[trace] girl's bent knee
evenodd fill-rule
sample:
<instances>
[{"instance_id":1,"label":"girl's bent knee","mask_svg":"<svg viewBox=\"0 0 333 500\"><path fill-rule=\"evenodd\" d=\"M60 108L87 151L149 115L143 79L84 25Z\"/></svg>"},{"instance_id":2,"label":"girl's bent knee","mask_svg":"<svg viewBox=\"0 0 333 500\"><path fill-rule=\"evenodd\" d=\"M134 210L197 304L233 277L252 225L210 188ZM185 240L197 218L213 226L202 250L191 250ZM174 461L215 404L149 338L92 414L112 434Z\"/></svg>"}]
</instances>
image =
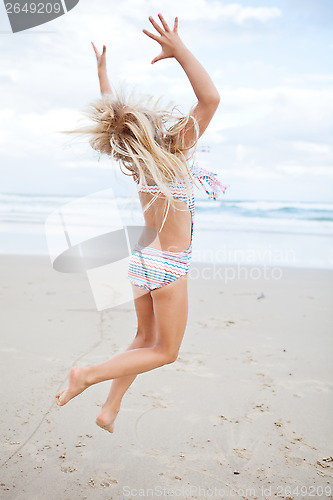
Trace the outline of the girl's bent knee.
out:
<instances>
[{"instance_id":1,"label":"girl's bent knee","mask_svg":"<svg viewBox=\"0 0 333 500\"><path fill-rule=\"evenodd\" d=\"M178 352L169 351L164 348L158 347L154 347L156 354L160 359L161 361L161 365L169 364L175 362L178 356Z\"/></svg>"},{"instance_id":2,"label":"girl's bent knee","mask_svg":"<svg viewBox=\"0 0 333 500\"><path fill-rule=\"evenodd\" d=\"M178 352L176 353L172 353L168 356L168 360L167 364L170 364L176 361L178 357Z\"/></svg>"}]
</instances>

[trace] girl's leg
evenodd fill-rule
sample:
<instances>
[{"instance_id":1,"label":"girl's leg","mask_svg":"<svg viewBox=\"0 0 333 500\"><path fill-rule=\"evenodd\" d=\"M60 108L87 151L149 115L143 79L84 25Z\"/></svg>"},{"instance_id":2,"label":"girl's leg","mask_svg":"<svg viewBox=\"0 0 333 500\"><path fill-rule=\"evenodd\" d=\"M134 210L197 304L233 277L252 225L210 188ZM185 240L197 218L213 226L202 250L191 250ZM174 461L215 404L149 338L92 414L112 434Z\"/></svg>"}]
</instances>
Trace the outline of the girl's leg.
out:
<instances>
[{"instance_id":1,"label":"girl's leg","mask_svg":"<svg viewBox=\"0 0 333 500\"><path fill-rule=\"evenodd\" d=\"M136 337L126 350L145 347L150 347L154 345L156 341L156 335L153 302L149 292L144 295L134 300L138 322L138 327ZM109 394L106 401L102 407L102 409L96 420L96 424L112 433L114 429L114 421L120 409L122 398L135 379L137 375L135 374L113 379Z\"/></svg>"},{"instance_id":2,"label":"girl's leg","mask_svg":"<svg viewBox=\"0 0 333 500\"><path fill-rule=\"evenodd\" d=\"M114 429L114 422L119 412L123 396L134 381L138 374L130 375L117 378L112 381L110 391L105 403L103 404L102 409L96 420L96 424L112 433ZM146 341L142 338L143 336L138 332L134 340L126 350L151 346L153 344Z\"/></svg>"},{"instance_id":3,"label":"girl's leg","mask_svg":"<svg viewBox=\"0 0 333 500\"><path fill-rule=\"evenodd\" d=\"M175 361L178 355L178 351L183 337L186 325L188 308L187 295L187 277L186 275L163 287L152 291L151 290L157 331L157 342L154 346L133 349L122 353L101 364L86 368L75 367L71 369L68 389L56 395L58 405L62 406L74 397L84 391L87 387L100 382L125 376L142 373Z\"/></svg>"}]
</instances>

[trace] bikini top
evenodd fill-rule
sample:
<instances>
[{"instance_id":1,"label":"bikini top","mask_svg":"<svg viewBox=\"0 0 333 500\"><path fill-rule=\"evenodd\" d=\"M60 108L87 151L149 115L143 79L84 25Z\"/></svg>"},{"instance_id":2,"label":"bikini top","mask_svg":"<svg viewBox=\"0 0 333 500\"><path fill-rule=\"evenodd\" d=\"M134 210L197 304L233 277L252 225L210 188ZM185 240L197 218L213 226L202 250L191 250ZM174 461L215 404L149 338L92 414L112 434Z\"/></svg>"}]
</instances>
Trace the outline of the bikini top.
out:
<instances>
[{"instance_id":1,"label":"bikini top","mask_svg":"<svg viewBox=\"0 0 333 500\"><path fill-rule=\"evenodd\" d=\"M226 192L225 191L229 186L222 185L222 184L218 178L217 174L198 166L198 162L193 166L189 168L194 178L200 182L209 198L216 200L219 195ZM190 198L188 197L185 180L177 184L169 184L169 188L173 197L174 198L185 202L190 210L192 215L192 221L193 221L195 209L194 200L193 181L192 184L192 193ZM165 196L157 184L149 185L143 183L138 192L147 192L155 195L145 207L145 211L149 208L159 195ZM161 231L164 225L168 212L170 204L168 200L168 208L161 227L159 231ZM135 173L133 177L137 184L139 184L139 176Z\"/></svg>"}]
</instances>

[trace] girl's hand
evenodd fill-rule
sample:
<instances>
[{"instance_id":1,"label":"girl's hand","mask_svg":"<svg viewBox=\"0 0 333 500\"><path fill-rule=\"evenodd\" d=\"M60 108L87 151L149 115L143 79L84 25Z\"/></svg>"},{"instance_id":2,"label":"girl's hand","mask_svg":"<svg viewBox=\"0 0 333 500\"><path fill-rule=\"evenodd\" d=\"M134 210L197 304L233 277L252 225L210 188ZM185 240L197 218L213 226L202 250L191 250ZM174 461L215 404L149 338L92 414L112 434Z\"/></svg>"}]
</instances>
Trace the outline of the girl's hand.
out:
<instances>
[{"instance_id":1,"label":"girl's hand","mask_svg":"<svg viewBox=\"0 0 333 500\"><path fill-rule=\"evenodd\" d=\"M102 54L100 54L93 43L94 42L91 42L96 55L96 56L98 71L106 71L106 59L105 55L106 51L106 47L107 46L103 45L103 50Z\"/></svg>"},{"instance_id":2,"label":"girl's hand","mask_svg":"<svg viewBox=\"0 0 333 500\"><path fill-rule=\"evenodd\" d=\"M162 52L150 62L153 64L161 59L174 57L177 51L178 50L185 47L180 38L177 31L178 25L178 17L175 18L173 31L172 32L163 17L162 14L158 14L164 28L164 30L155 22L151 15L149 18L152 24L161 36L159 37L151 33L144 29L142 30L146 35L155 40L160 44L162 48Z\"/></svg>"}]
</instances>

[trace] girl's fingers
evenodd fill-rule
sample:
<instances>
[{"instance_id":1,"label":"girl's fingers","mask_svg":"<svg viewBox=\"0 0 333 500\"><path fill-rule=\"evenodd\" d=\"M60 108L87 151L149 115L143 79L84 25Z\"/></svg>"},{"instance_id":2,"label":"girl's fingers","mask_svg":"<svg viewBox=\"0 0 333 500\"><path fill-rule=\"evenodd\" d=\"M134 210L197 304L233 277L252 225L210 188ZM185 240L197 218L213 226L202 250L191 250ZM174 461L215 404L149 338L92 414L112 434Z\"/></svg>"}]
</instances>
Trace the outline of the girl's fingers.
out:
<instances>
[{"instance_id":1,"label":"girl's fingers","mask_svg":"<svg viewBox=\"0 0 333 500\"><path fill-rule=\"evenodd\" d=\"M153 64L159 60L160 60L164 58L162 52L160 55L154 58L151 62L151 64Z\"/></svg>"},{"instance_id":2,"label":"girl's fingers","mask_svg":"<svg viewBox=\"0 0 333 500\"><path fill-rule=\"evenodd\" d=\"M168 24L167 24L162 15L162 14L159 13L158 15L160 19L165 30L166 31L170 31Z\"/></svg>"},{"instance_id":3,"label":"girl's fingers","mask_svg":"<svg viewBox=\"0 0 333 500\"><path fill-rule=\"evenodd\" d=\"M178 17L176 17L174 22L174 26L173 31L176 32L177 32L178 26Z\"/></svg>"},{"instance_id":4,"label":"girl's fingers","mask_svg":"<svg viewBox=\"0 0 333 500\"><path fill-rule=\"evenodd\" d=\"M163 35L163 31L160 27L154 20L150 15L149 19L150 21L158 32L162 35Z\"/></svg>"},{"instance_id":5,"label":"girl's fingers","mask_svg":"<svg viewBox=\"0 0 333 500\"><path fill-rule=\"evenodd\" d=\"M142 31L148 36L155 40L159 42L159 37L158 37L144 29Z\"/></svg>"},{"instance_id":6,"label":"girl's fingers","mask_svg":"<svg viewBox=\"0 0 333 500\"><path fill-rule=\"evenodd\" d=\"M91 42L97 58L98 56L99 58L99 53L96 48L94 44L92 43L94 42Z\"/></svg>"}]
</instances>

